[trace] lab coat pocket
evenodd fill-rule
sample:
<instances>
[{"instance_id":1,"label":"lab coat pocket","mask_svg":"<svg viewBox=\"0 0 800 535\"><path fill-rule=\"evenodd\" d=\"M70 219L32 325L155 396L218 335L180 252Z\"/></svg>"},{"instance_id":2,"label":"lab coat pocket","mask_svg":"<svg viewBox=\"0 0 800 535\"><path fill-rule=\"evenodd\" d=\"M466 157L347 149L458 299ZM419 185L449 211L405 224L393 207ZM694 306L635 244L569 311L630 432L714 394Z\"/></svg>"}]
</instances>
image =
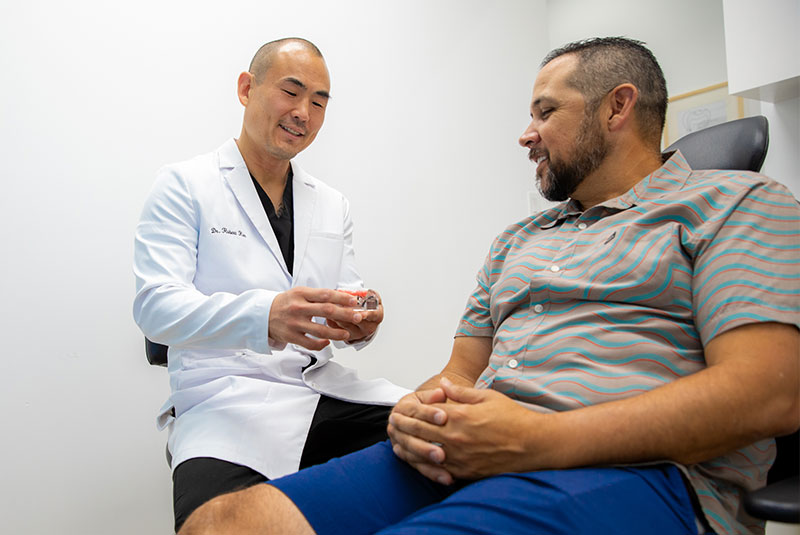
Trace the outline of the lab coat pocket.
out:
<instances>
[{"instance_id":1,"label":"lab coat pocket","mask_svg":"<svg viewBox=\"0 0 800 535\"><path fill-rule=\"evenodd\" d=\"M302 284L310 287L329 288L334 288L338 286L341 270L344 247L344 239L342 234L323 232L314 232L309 235L307 247L302 261L301 270L298 274L303 280Z\"/></svg>"},{"instance_id":2,"label":"lab coat pocket","mask_svg":"<svg viewBox=\"0 0 800 535\"><path fill-rule=\"evenodd\" d=\"M231 383L228 377L219 377L219 378L174 392L170 399L175 409L175 416L179 417L187 411L211 400L230 387Z\"/></svg>"},{"instance_id":3,"label":"lab coat pocket","mask_svg":"<svg viewBox=\"0 0 800 535\"><path fill-rule=\"evenodd\" d=\"M157 429L161 431L166 428L175 420L174 411L174 407L171 400L168 400L162 407L159 412L156 419L157 425Z\"/></svg>"}]
</instances>

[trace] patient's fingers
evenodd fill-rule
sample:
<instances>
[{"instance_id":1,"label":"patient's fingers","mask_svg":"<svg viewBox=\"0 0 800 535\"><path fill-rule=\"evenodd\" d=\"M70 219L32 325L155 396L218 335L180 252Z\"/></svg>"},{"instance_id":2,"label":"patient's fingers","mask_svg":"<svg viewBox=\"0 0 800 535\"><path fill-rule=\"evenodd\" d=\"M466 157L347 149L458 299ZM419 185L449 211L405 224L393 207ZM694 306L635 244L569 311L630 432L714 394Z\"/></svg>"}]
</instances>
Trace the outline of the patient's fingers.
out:
<instances>
[{"instance_id":1,"label":"patient's fingers","mask_svg":"<svg viewBox=\"0 0 800 535\"><path fill-rule=\"evenodd\" d=\"M448 485L454 481L453 476L439 464L444 461L445 456L444 451L439 445L427 442L412 436L400 432L390 424L388 429L393 443L393 451L398 457L409 464L426 477L441 484Z\"/></svg>"},{"instance_id":2,"label":"patient's fingers","mask_svg":"<svg viewBox=\"0 0 800 535\"><path fill-rule=\"evenodd\" d=\"M437 424L433 424L421 419L414 417L410 417L398 412L392 412L389 417L388 421L397 431L422 440L428 442L441 442L442 437L441 426Z\"/></svg>"},{"instance_id":3,"label":"patient's fingers","mask_svg":"<svg viewBox=\"0 0 800 535\"><path fill-rule=\"evenodd\" d=\"M404 397L397 403L392 412L404 415L405 416L418 419L436 425L444 425L447 418L446 412L440 408L428 405L432 403L442 403L447 399L441 387L431 390L414 392Z\"/></svg>"}]
</instances>

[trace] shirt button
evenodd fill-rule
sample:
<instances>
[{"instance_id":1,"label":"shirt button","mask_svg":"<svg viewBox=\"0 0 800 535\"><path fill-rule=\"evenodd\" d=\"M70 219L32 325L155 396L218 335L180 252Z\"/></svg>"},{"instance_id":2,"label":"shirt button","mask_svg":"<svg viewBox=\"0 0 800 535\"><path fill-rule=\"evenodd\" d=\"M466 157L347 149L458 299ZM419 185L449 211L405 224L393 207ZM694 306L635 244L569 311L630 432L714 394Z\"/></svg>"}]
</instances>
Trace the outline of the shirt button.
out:
<instances>
[{"instance_id":1,"label":"shirt button","mask_svg":"<svg viewBox=\"0 0 800 535\"><path fill-rule=\"evenodd\" d=\"M508 367L513 369L518 367L519 363L516 359L512 359L508 361Z\"/></svg>"},{"instance_id":2,"label":"shirt button","mask_svg":"<svg viewBox=\"0 0 800 535\"><path fill-rule=\"evenodd\" d=\"M534 307L534 311L537 313L541 313L544 309L544 307L540 304L536 304Z\"/></svg>"},{"instance_id":3,"label":"shirt button","mask_svg":"<svg viewBox=\"0 0 800 535\"><path fill-rule=\"evenodd\" d=\"M587 224L585 223L581 223L577 225L580 230L585 230L587 228Z\"/></svg>"},{"instance_id":4,"label":"shirt button","mask_svg":"<svg viewBox=\"0 0 800 535\"><path fill-rule=\"evenodd\" d=\"M559 271L560 271L560 267L558 265L554 265L550 267L550 270L555 273Z\"/></svg>"}]
</instances>

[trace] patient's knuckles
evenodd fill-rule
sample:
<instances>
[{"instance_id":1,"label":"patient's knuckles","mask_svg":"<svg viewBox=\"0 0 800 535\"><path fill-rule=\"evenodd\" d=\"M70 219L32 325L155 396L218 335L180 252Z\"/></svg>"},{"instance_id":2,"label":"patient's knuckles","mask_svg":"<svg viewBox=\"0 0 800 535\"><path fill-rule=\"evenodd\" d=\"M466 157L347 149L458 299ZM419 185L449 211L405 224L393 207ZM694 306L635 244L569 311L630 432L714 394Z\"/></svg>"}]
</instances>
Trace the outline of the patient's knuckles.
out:
<instances>
[{"instance_id":1,"label":"patient's knuckles","mask_svg":"<svg viewBox=\"0 0 800 535\"><path fill-rule=\"evenodd\" d=\"M419 402L414 398L412 399L406 396L399 401L394 407L393 412L400 415L413 415L414 410L416 405L419 405Z\"/></svg>"},{"instance_id":2,"label":"patient's knuckles","mask_svg":"<svg viewBox=\"0 0 800 535\"><path fill-rule=\"evenodd\" d=\"M464 447L470 444L471 442L470 438L464 433L459 431L453 431L451 430L447 437L448 444L456 448L457 451L461 451Z\"/></svg>"}]
</instances>

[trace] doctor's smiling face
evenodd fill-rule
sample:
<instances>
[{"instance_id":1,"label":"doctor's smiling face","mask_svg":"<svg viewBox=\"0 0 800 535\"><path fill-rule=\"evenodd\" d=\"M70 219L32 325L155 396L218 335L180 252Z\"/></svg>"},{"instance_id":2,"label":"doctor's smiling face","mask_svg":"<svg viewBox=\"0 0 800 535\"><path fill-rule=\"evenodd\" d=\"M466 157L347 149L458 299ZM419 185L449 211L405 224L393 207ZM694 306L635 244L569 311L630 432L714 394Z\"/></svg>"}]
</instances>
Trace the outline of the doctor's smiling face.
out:
<instances>
[{"instance_id":1,"label":"doctor's smiling face","mask_svg":"<svg viewBox=\"0 0 800 535\"><path fill-rule=\"evenodd\" d=\"M330 88L329 74L324 60L313 45L300 41L289 40L272 47L272 51L257 53L249 72L241 73L238 82L238 96L245 109L242 131L238 142L241 150L260 160L262 164L279 161L288 161L311 144L323 124Z\"/></svg>"}]
</instances>

